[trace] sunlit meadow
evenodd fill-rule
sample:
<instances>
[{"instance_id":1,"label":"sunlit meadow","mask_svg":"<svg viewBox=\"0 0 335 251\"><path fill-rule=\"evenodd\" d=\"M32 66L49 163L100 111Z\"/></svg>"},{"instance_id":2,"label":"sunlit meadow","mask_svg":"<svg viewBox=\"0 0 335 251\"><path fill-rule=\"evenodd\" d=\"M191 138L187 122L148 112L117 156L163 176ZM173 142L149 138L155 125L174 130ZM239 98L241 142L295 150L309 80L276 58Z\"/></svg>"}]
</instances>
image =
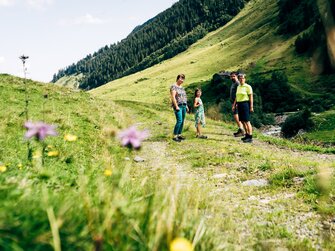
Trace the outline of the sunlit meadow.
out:
<instances>
[{"instance_id":1,"label":"sunlit meadow","mask_svg":"<svg viewBox=\"0 0 335 251\"><path fill-rule=\"evenodd\" d=\"M297 143L263 136L256 130L254 134L254 144L246 145L231 136L235 125L208 119L204 132L209 138L205 141L195 138L193 114L187 115L184 133L187 139L181 143L175 143L170 140L175 119L169 105L168 89L180 72L186 73L186 85L193 83L203 84L211 79L213 74L223 69L244 68L260 59L269 63L261 70L266 71L284 65L283 60L289 63L290 79L297 88L304 89L309 83L299 70L307 66L305 60L294 59L292 45L293 41L276 36L272 25L276 20L276 1L257 1L251 1L240 14L225 27L211 33L184 53L151 68L118 80L87 93L21 79L0 74L0 201L0 250L128 250L163 250L179 251L202 250L335 250L334 233L334 178L335 158L332 149ZM30 135L24 125L28 121L35 123L39 121L56 127L57 135L35 134ZM267 181L267 186L246 186L248 182L261 179ZM29 121L25 110L26 96L29 102ZM211 109L210 114L218 114L217 110ZM235 34L239 34L244 37L237 40ZM283 59L283 52L290 56Z\"/></svg>"},{"instance_id":2,"label":"sunlit meadow","mask_svg":"<svg viewBox=\"0 0 335 251\"><path fill-rule=\"evenodd\" d=\"M185 201L191 192L191 188L179 189L176 182L164 181L164 176L136 166L133 158L142 151L141 146L149 136L147 129L133 126L126 130L134 121L111 101L107 104L97 99L93 99L84 92L75 92L53 86L38 84L28 80L29 113L30 121L25 121L24 110L25 97L24 80L4 75L0 76L2 121L0 129L1 133L0 167L1 197L2 205L0 211L0 250L168 250L171 242L177 237L184 238L193 250L192 242L200 221L197 215L188 215L185 211ZM33 153L30 159L26 151Z\"/></svg>"}]
</instances>

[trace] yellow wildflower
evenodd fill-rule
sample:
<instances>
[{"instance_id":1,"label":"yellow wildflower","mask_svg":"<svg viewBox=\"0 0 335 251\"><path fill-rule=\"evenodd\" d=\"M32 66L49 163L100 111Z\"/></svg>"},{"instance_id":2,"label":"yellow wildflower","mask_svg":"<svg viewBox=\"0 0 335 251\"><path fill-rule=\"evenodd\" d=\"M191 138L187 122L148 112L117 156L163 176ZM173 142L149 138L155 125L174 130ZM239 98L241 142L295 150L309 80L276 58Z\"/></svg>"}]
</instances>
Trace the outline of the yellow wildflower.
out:
<instances>
[{"instance_id":1,"label":"yellow wildflower","mask_svg":"<svg viewBox=\"0 0 335 251\"><path fill-rule=\"evenodd\" d=\"M20 169L24 168L23 167L23 165L21 163L16 166Z\"/></svg>"},{"instance_id":2,"label":"yellow wildflower","mask_svg":"<svg viewBox=\"0 0 335 251\"><path fill-rule=\"evenodd\" d=\"M170 251L193 251L194 249L192 245L187 239L183 238L175 238L170 244Z\"/></svg>"},{"instance_id":3,"label":"yellow wildflower","mask_svg":"<svg viewBox=\"0 0 335 251\"><path fill-rule=\"evenodd\" d=\"M50 157L55 157L59 156L59 152L57 151L50 151L50 153L49 151L47 155Z\"/></svg>"},{"instance_id":4,"label":"yellow wildflower","mask_svg":"<svg viewBox=\"0 0 335 251\"><path fill-rule=\"evenodd\" d=\"M75 135L70 134L66 134L64 137L64 140L67 141L72 142L77 140L77 136Z\"/></svg>"},{"instance_id":5,"label":"yellow wildflower","mask_svg":"<svg viewBox=\"0 0 335 251\"><path fill-rule=\"evenodd\" d=\"M0 172L2 173L6 171L7 169L8 168L4 165L0 165Z\"/></svg>"},{"instance_id":6,"label":"yellow wildflower","mask_svg":"<svg viewBox=\"0 0 335 251\"><path fill-rule=\"evenodd\" d=\"M111 176L112 174L112 170L110 169L105 169L104 174L106 176Z\"/></svg>"}]
</instances>

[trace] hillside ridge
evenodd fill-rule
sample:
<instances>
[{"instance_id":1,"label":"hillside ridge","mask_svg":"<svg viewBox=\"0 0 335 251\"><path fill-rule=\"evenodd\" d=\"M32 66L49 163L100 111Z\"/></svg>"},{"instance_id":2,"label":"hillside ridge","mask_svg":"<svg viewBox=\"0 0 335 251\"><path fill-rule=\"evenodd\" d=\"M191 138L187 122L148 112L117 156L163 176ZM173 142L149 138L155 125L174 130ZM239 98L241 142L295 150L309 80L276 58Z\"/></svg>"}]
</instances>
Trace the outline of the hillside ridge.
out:
<instances>
[{"instance_id":1,"label":"hillside ridge","mask_svg":"<svg viewBox=\"0 0 335 251\"><path fill-rule=\"evenodd\" d=\"M103 245L106 249L123 246L127 249L140 246L139 250L168 250L169 241L176 236L186 236L200 250L278 248L312 250L320 247L326 249L335 244L326 237L327 227L332 227L332 218L319 212L328 208L327 200L320 205L315 204L319 198L314 187L320 167L335 168L335 155L323 154L280 147L264 142L262 137L256 133L254 145L243 144L239 138L232 137L233 127L229 124L208 119L204 133L209 136L207 140L196 139L192 115L187 115L184 134L187 139L181 143L173 142L170 137L175 118L172 112L163 105L136 101L103 99L89 95L85 92L75 92L71 90L0 75L1 98L6 101L0 108L6 112L0 115L3 121L0 127L0 142L4 147L0 152L0 164L1 198L4 203L0 210L0 226L4 239L0 243L1 249L6 251L18 247L23 249L50 248L53 239L47 214L52 214L62 223L57 230L61 246L89 250L96 243L94 238L104 239ZM59 136L48 140L48 149L60 151L58 156L46 157L42 166L26 162L26 145L20 140L25 132L22 126L24 119L20 114L24 107L25 83L30 99L29 113L33 121L40 120L57 125ZM143 142L141 150L137 152L122 148L113 134L134 124L140 129L150 129L150 138ZM67 133L75 134L79 139L74 142L63 141L63 136ZM265 187L244 185L256 180L268 181ZM147 232L146 239L128 238L129 234L134 237L138 231ZM138 155L144 162L132 161ZM39 143L35 142L33 147L38 149ZM146 222L149 217L150 221L149 228ZM170 235L170 239L160 237ZM35 225L41 226L37 231Z\"/></svg>"},{"instance_id":2,"label":"hillside ridge","mask_svg":"<svg viewBox=\"0 0 335 251\"><path fill-rule=\"evenodd\" d=\"M174 56L188 48L192 44L210 31L215 29L226 23L243 8L245 0L226 1L180 0L171 7L139 26L124 39L117 43L105 46L94 53L88 55L81 60L59 71L53 78L53 82L55 82L63 77L68 77L82 74L82 78L72 79L72 81L79 81L79 87L82 89L91 89L102 85L114 79L140 71Z\"/></svg>"}]
</instances>

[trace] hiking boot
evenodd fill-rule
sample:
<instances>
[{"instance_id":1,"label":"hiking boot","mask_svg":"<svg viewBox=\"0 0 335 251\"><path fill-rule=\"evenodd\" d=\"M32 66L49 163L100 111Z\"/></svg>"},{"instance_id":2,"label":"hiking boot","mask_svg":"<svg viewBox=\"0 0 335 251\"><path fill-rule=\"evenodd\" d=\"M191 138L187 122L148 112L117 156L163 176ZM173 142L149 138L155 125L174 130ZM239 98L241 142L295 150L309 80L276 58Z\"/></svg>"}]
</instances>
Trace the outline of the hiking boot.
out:
<instances>
[{"instance_id":1,"label":"hiking boot","mask_svg":"<svg viewBox=\"0 0 335 251\"><path fill-rule=\"evenodd\" d=\"M181 142L181 138L180 140L177 136L176 138L173 138L172 140L177 142Z\"/></svg>"},{"instance_id":2,"label":"hiking boot","mask_svg":"<svg viewBox=\"0 0 335 251\"><path fill-rule=\"evenodd\" d=\"M200 135L199 137L198 135L198 138L205 139L209 138L208 137L204 135Z\"/></svg>"},{"instance_id":3,"label":"hiking boot","mask_svg":"<svg viewBox=\"0 0 335 251\"><path fill-rule=\"evenodd\" d=\"M244 136L244 131L243 130L239 128L237 132L233 133L234 137L239 137Z\"/></svg>"},{"instance_id":4,"label":"hiking boot","mask_svg":"<svg viewBox=\"0 0 335 251\"><path fill-rule=\"evenodd\" d=\"M241 137L241 140L244 141L249 138L250 138L250 135L246 134L245 135L242 139Z\"/></svg>"},{"instance_id":5,"label":"hiking boot","mask_svg":"<svg viewBox=\"0 0 335 251\"><path fill-rule=\"evenodd\" d=\"M185 140L186 138L180 135L181 136L178 136L176 137L180 140Z\"/></svg>"},{"instance_id":6,"label":"hiking boot","mask_svg":"<svg viewBox=\"0 0 335 251\"><path fill-rule=\"evenodd\" d=\"M250 138L248 138L244 140L243 139L243 143L252 143L253 141L253 139L249 137Z\"/></svg>"}]
</instances>

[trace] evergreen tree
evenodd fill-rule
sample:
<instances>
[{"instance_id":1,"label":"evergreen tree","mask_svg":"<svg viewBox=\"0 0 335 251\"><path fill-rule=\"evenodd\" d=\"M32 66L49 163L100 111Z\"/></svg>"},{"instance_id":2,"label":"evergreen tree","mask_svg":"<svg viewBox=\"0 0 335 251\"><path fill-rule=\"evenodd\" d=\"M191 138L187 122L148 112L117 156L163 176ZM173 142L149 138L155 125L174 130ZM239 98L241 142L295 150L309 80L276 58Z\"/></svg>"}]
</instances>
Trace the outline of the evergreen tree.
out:
<instances>
[{"instance_id":1,"label":"evergreen tree","mask_svg":"<svg viewBox=\"0 0 335 251\"><path fill-rule=\"evenodd\" d=\"M246 0L180 0L170 8L144 23L143 25L138 26L124 39L114 44L104 46L92 55L90 54L78 62L60 70L53 77L53 83L65 76L76 75L81 73L85 76L81 79L80 88L85 89L89 89L97 87L115 79L137 72L172 57L185 50L192 44L201 38L209 32L225 24L243 8Z\"/></svg>"}]
</instances>

